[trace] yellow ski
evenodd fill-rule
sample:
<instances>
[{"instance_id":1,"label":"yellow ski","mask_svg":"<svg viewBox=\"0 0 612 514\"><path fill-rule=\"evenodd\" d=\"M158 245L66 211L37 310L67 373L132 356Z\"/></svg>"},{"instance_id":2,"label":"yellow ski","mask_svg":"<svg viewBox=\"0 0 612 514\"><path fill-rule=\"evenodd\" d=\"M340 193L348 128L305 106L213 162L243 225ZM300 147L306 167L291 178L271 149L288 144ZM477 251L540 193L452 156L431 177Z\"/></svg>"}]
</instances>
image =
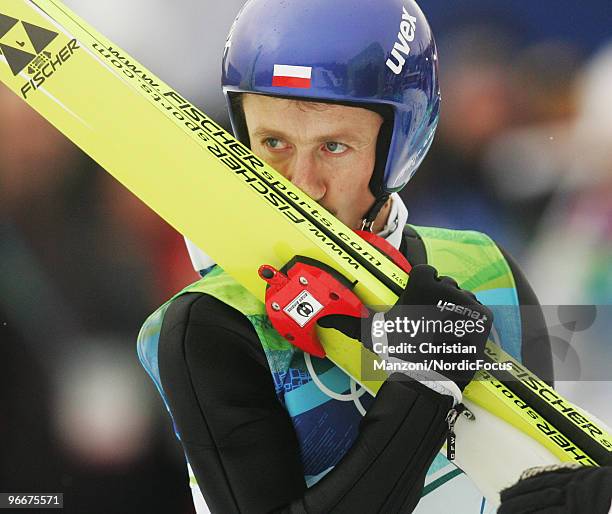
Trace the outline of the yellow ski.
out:
<instances>
[{"instance_id":1,"label":"yellow ski","mask_svg":"<svg viewBox=\"0 0 612 514\"><path fill-rule=\"evenodd\" d=\"M258 276L258 266L265 263L280 268L296 254L315 259L336 269L355 285L355 292L367 305L392 305L408 280L404 272L257 157L182 96L56 0L0 0L0 80L50 122L184 236L191 239L260 300L264 298L265 284ZM529 397L532 416L526 408L520 409L496 377L473 381L465 396L539 441L561 461L575 461L593 464L609 458L612 445L610 435L576 408L574 415L547 409L543 397ZM362 358L367 362L377 358L358 343L332 330L319 331L328 357L374 394L386 376L383 371L376 380L361 380ZM558 421L557 432L577 451L571 452L550 432L547 436L540 427L545 412L551 428ZM530 389L524 380L516 380L512 395L526 404ZM229 201L237 205L248 205L250 225L245 228L244 213L226 207ZM489 342L489 357L498 361L510 358ZM222 232L215 225L219 213L223 213L224 227ZM227 231L241 234L239 238L226 238ZM585 448L595 448L597 456Z\"/></svg>"}]
</instances>

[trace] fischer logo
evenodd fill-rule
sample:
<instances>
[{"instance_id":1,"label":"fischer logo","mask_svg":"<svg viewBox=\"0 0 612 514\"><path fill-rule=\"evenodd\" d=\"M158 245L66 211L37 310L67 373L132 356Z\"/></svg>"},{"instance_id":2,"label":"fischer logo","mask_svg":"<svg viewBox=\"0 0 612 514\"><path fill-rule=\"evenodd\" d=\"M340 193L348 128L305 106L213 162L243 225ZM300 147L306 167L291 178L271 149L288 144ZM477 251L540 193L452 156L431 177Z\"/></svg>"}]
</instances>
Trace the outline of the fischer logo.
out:
<instances>
[{"instance_id":1,"label":"fischer logo","mask_svg":"<svg viewBox=\"0 0 612 514\"><path fill-rule=\"evenodd\" d=\"M46 49L55 39L59 34L54 31L0 13L0 55L3 55L14 76L20 75L25 71L29 76L21 88L22 98L27 99L28 93L38 89L70 58L79 47L75 38L70 41L54 55Z\"/></svg>"},{"instance_id":2,"label":"fischer logo","mask_svg":"<svg viewBox=\"0 0 612 514\"><path fill-rule=\"evenodd\" d=\"M414 41L416 30L416 23L417 19L409 14L403 6L402 20L400 24L400 28L398 34L398 40L395 44L390 57L386 62L387 67L389 67L394 74L399 75L403 68L407 57L410 53L410 48L409 43Z\"/></svg>"},{"instance_id":3,"label":"fischer logo","mask_svg":"<svg viewBox=\"0 0 612 514\"><path fill-rule=\"evenodd\" d=\"M437 308L442 312L447 311L451 312L455 312L477 320L481 319L485 321L489 318L485 315L483 315L477 311L464 306L453 304L455 303L439 300L437 304Z\"/></svg>"},{"instance_id":4,"label":"fischer logo","mask_svg":"<svg viewBox=\"0 0 612 514\"><path fill-rule=\"evenodd\" d=\"M58 33L0 13L0 53L3 54L11 70L15 76L17 75L40 54L44 51L47 46L58 36ZM51 58L50 52L45 52L41 57ZM28 73L34 73L31 68Z\"/></svg>"}]
</instances>

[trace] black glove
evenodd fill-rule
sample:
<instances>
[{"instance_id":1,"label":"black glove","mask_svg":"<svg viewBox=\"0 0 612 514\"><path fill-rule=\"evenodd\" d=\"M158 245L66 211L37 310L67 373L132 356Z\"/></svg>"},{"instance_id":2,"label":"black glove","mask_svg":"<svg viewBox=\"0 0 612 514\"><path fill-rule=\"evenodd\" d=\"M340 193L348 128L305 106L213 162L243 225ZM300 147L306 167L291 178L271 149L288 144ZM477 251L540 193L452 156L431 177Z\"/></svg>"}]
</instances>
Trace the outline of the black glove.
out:
<instances>
[{"instance_id":1,"label":"black glove","mask_svg":"<svg viewBox=\"0 0 612 514\"><path fill-rule=\"evenodd\" d=\"M430 324L428 328L434 328L433 332L424 330L416 331L408 327L412 334L407 333L405 323L401 332L386 333L387 346L394 347L407 343L414 345L415 353L401 352L389 352L388 357L416 363L428 361L445 362L445 370L435 369L437 373L454 382L463 391L476 372L475 368L465 365L483 358L485 344L491 329L493 316L490 310L481 304L471 292L461 289L451 277L438 277L437 272L431 265L417 265L411 271L407 286L396 303L384 316L384 321L402 324L404 319L421 320L435 320L440 325ZM363 319L341 315L332 315L321 318L318 323L324 328L335 328L349 337L361 341L364 346L376 352L378 339L372 336L380 335L382 320L370 313L369 318ZM431 352L432 346L439 350L441 346L454 352L449 354L443 351ZM471 347L474 353L461 353L461 348ZM439 331L436 327L451 327L455 328L451 331Z\"/></svg>"},{"instance_id":2,"label":"black glove","mask_svg":"<svg viewBox=\"0 0 612 514\"><path fill-rule=\"evenodd\" d=\"M497 514L607 514L611 513L612 493L612 467L582 467L578 468L563 468L548 472L544 467L542 472L521 480L515 485L501 492L501 505ZM524 475L535 474L533 470L528 470Z\"/></svg>"}]
</instances>

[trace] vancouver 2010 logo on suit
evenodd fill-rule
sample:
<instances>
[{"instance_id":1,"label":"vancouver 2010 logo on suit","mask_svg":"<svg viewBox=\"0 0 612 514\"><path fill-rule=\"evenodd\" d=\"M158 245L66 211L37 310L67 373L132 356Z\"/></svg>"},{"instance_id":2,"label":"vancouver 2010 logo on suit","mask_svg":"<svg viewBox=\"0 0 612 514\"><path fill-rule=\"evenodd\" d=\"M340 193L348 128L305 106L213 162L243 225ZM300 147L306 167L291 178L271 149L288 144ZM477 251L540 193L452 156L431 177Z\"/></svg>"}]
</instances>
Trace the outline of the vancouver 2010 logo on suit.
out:
<instances>
[{"instance_id":1,"label":"vancouver 2010 logo on suit","mask_svg":"<svg viewBox=\"0 0 612 514\"><path fill-rule=\"evenodd\" d=\"M51 54L43 50L57 37L59 33L4 15L0 13L0 51L4 56L11 70L15 76L22 72L26 66L32 64L28 70L29 75L35 73L41 65L51 58Z\"/></svg>"}]
</instances>

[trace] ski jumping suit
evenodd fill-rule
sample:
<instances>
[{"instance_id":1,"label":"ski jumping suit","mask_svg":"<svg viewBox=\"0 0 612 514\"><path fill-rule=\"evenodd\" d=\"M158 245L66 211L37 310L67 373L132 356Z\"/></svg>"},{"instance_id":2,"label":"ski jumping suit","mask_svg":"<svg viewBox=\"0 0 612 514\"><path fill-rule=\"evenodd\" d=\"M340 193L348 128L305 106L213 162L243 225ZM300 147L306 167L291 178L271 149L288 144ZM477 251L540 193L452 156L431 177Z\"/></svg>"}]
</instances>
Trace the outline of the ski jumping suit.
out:
<instances>
[{"instance_id":1,"label":"ski jumping suit","mask_svg":"<svg viewBox=\"0 0 612 514\"><path fill-rule=\"evenodd\" d=\"M286 341L271 327L263 304L217 266L201 280L190 286L157 310L142 327L138 343L139 356L163 398L194 475L191 482L199 512L239 512L336 513L413 512L429 514L447 514L450 501L456 514L477 514L485 511L484 499L469 478L438 452L447 433L446 415L452 406L451 398L437 393L414 381L387 381L374 399L329 360L309 357ZM472 292L495 313L494 333L503 349L542 377L552 377L549 339L528 342L524 334L537 333L536 326L545 327L540 311L522 316L518 305L537 305L536 298L516 264L482 233L406 226L400 249L413 265L428 263ZM205 500L199 499L198 483Z\"/></svg>"}]
</instances>

